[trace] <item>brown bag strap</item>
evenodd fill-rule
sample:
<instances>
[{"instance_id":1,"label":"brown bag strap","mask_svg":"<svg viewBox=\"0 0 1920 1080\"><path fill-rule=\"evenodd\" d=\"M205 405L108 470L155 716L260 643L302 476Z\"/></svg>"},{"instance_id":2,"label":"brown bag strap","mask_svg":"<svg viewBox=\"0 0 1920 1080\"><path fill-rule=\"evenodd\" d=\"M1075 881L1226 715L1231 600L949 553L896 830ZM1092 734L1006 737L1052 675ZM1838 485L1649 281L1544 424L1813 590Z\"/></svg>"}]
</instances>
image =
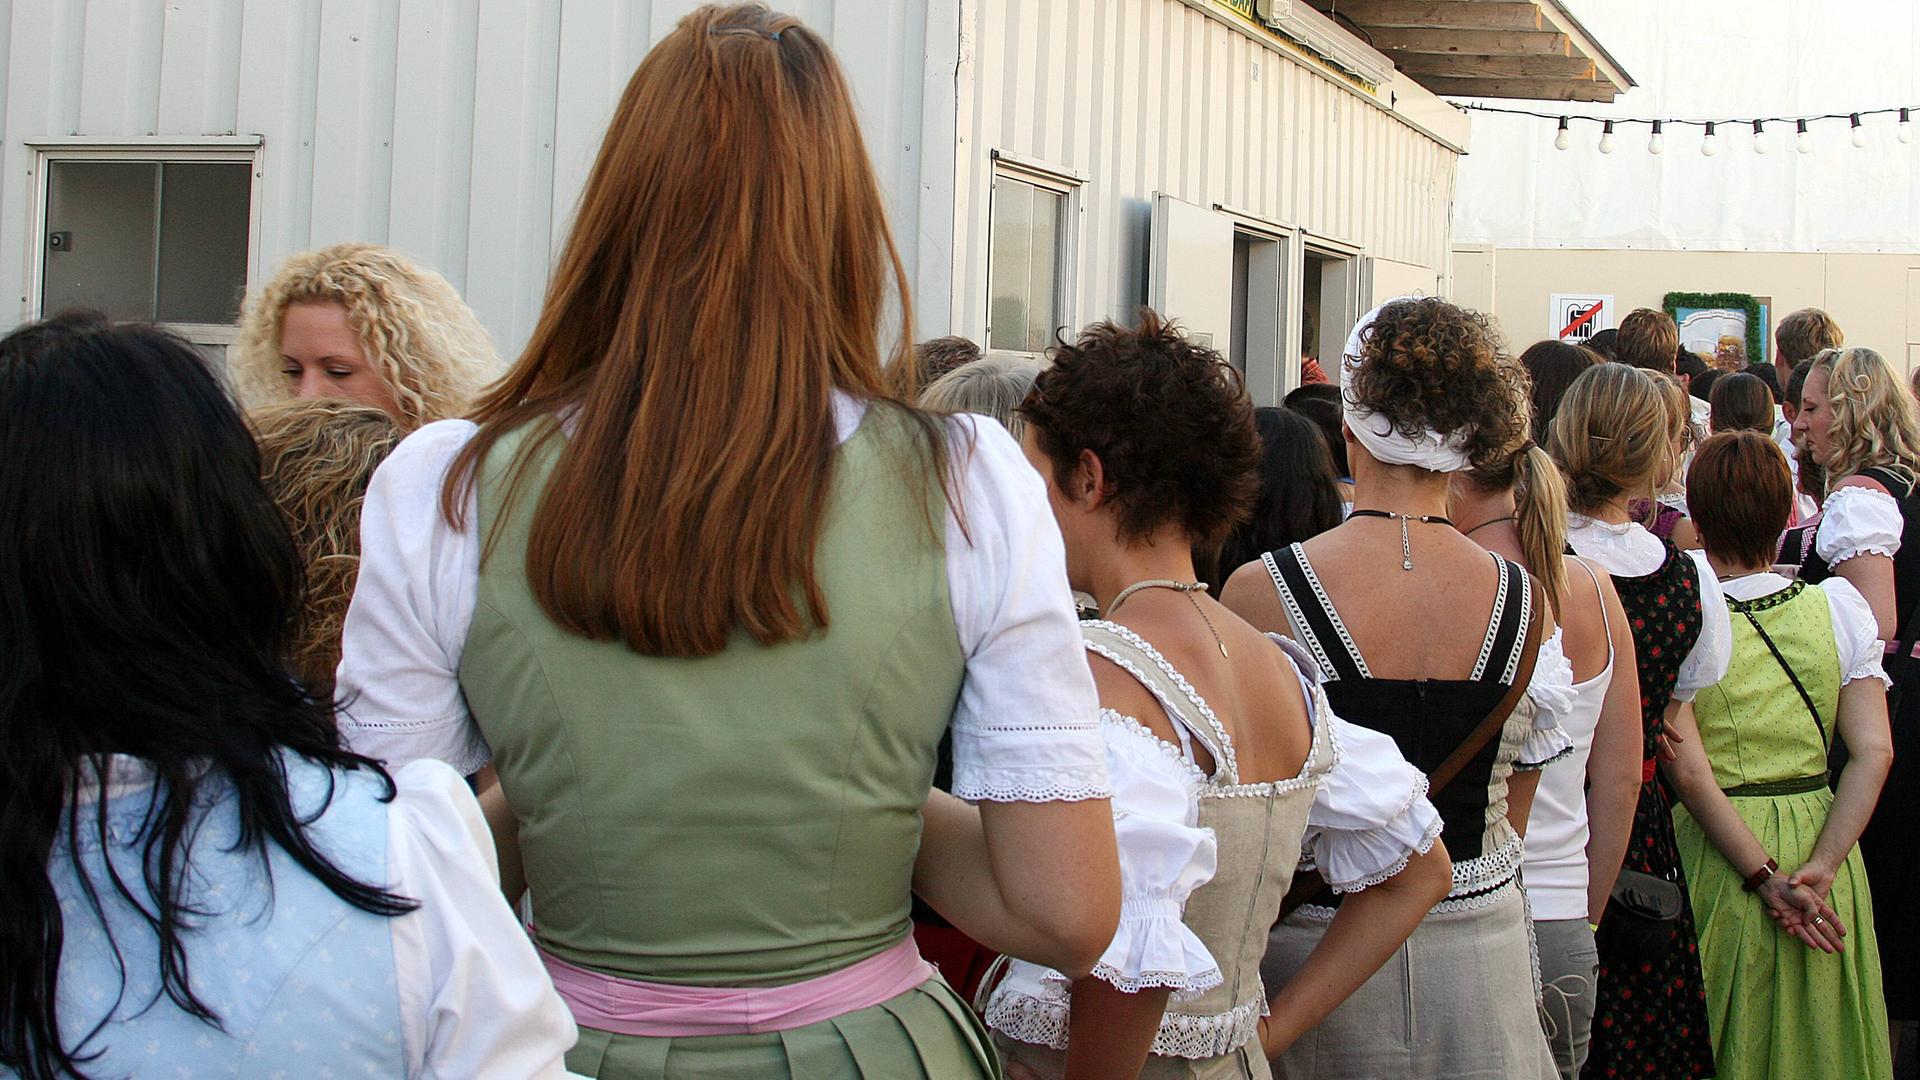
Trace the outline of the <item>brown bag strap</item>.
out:
<instances>
[{"instance_id":1,"label":"brown bag strap","mask_svg":"<svg viewBox=\"0 0 1920 1080\"><path fill-rule=\"evenodd\" d=\"M1455 779L1460 772L1502 729L1528 688L1543 641L1547 611L1538 582L1529 575L1531 609L1527 635L1516 673L1504 696L1481 724L1445 759L1429 775L1429 798L1439 794Z\"/></svg>"}]
</instances>

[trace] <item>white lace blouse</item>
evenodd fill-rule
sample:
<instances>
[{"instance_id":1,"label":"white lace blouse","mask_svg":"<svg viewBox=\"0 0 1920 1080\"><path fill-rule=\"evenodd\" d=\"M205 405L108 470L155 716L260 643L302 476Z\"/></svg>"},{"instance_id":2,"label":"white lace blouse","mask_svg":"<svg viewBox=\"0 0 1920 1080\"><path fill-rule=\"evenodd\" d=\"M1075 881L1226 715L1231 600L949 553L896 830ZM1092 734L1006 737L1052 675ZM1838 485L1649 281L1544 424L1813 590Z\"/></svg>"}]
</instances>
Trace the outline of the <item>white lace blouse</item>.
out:
<instances>
[{"instance_id":1,"label":"white lace blouse","mask_svg":"<svg viewBox=\"0 0 1920 1080\"><path fill-rule=\"evenodd\" d=\"M1731 658L1731 630L1719 580L1701 551L1683 552L1694 560L1701 591L1702 626L1697 639L1679 669L1672 700L1684 702L1693 700L1699 691L1723 679ZM1639 577L1658 571L1666 557L1666 545L1636 521L1615 525L1575 513L1570 514L1566 540L1576 554L1599 564L1614 576Z\"/></svg>"},{"instance_id":2,"label":"white lace blouse","mask_svg":"<svg viewBox=\"0 0 1920 1080\"><path fill-rule=\"evenodd\" d=\"M1893 558L1899 551L1904 524L1899 502L1885 491L1851 484L1835 489L1827 497L1822 518L1815 535L1814 550L1831 568L1859 555L1879 555Z\"/></svg>"},{"instance_id":3,"label":"white lace blouse","mask_svg":"<svg viewBox=\"0 0 1920 1080\"><path fill-rule=\"evenodd\" d=\"M1879 638L1877 621L1868 602L1852 583L1843 578L1833 577L1811 586L1824 592L1829 608L1842 687L1860 678L1874 678L1891 688L1891 682L1883 667L1883 643ZM1771 571L1732 579L1723 583L1725 594L1732 601L1748 601L1771 595L1791 586L1790 580Z\"/></svg>"},{"instance_id":4,"label":"white lace blouse","mask_svg":"<svg viewBox=\"0 0 1920 1080\"><path fill-rule=\"evenodd\" d=\"M957 495L966 515L965 531L949 510L945 533L950 602L966 662L965 678L953 720L954 794L968 800L1049 801L1104 797L1108 792L1106 757L1097 720L1098 704L1065 574L1064 545L1048 504L1044 482L1005 429L991 419L960 415L951 419ZM355 751L396 764L435 757L468 774L490 761L491 752L468 712L457 673L476 605L481 545L471 496L461 530L449 525L439 510L439 493L452 458L478 430L469 420L447 420L427 425L405 439L373 475L362 511L362 558L356 591L345 620L338 680L344 736ZM850 437L863 419L866 403L836 393L834 418L841 442Z\"/></svg>"},{"instance_id":5,"label":"white lace blouse","mask_svg":"<svg viewBox=\"0 0 1920 1080\"><path fill-rule=\"evenodd\" d=\"M1122 881L1122 916L1114 938L1092 971L1094 976L1126 992L1168 987L1176 1000L1187 1000L1219 985L1223 977L1213 955L1183 920L1187 898L1215 875L1217 848L1212 830L1198 826L1201 793L1209 781L1185 749L1163 740L1134 718L1103 708L1100 726L1106 749ZM1387 880L1404 869L1414 854L1430 851L1443 825L1428 799L1426 777L1407 762L1389 736L1345 722L1329 709L1332 766L1324 775L1302 781L1317 784L1302 841L1303 852L1337 893L1357 892ZM1016 1040L1065 1048L1064 1010L1070 1003L1070 980L1051 969L1015 959L987 1009L988 1022ZM1314 702L1318 676L1294 663L1304 699Z\"/></svg>"}]
</instances>

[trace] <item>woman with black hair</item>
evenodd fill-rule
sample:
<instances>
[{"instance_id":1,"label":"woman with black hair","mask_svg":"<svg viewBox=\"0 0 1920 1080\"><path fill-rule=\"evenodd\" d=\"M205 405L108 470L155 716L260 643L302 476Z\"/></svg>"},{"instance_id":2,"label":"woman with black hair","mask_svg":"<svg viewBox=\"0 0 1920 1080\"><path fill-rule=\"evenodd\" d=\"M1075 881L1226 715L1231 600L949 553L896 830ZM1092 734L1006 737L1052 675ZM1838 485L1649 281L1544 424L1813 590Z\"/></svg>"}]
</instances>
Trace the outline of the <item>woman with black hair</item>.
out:
<instances>
[{"instance_id":1,"label":"woman with black hair","mask_svg":"<svg viewBox=\"0 0 1920 1080\"><path fill-rule=\"evenodd\" d=\"M302 587L301 558L259 478L259 456L241 418L191 347L153 327L114 327L93 316L66 316L24 327L0 340L0 597L0 1031L0 1073L44 1080L57 1076L172 1075L175 1069L450 1076L555 1076L576 1031L500 892L480 810L456 773L435 761L392 773L341 746L331 706L288 673Z\"/></svg>"},{"instance_id":2,"label":"woman with black hair","mask_svg":"<svg viewBox=\"0 0 1920 1080\"><path fill-rule=\"evenodd\" d=\"M1283 406L1254 409L1254 422L1261 446L1258 490L1250 518L1234 527L1216 554L1202 551L1197 557L1203 578L1216 595L1236 568L1259 559L1265 552L1309 539L1339 525L1343 519L1342 501L1333 464L1318 424L1298 411Z\"/></svg>"}]
</instances>

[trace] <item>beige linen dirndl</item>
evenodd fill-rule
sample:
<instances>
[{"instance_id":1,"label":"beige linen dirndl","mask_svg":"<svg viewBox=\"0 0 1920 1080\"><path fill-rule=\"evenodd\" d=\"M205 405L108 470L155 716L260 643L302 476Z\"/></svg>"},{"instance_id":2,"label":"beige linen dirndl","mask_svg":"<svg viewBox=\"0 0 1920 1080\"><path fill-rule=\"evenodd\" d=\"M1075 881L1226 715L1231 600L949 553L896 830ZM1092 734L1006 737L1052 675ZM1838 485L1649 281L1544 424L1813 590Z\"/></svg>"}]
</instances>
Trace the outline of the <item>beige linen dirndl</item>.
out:
<instances>
[{"instance_id":1,"label":"beige linen dirndl","mask_svg":"<svg viewBox=\"0 0 1920 1080\"><path fill-rule=\"evenodd\" d=\"M1307 758L1295 778L1263 783L1241 784L1232 741L1208 704L1151 645L1117 623L1083 623L1089 649L1121 665L1153 692L1174 722L1209 749L1217 769L1198 792L1198 825L1213 830L1218 844L1218 871L1188 898L1181 921L1199 937L1220 967L1222 983L1188 998L1178 993L1170 1000L1140 1077L1146 1080L1269 1080L1270 1071L1257 1037L1258 1020L1267 1013L1268 995L1260 978L1267 933L1291 883L1316 790L1339 756L1331 709L1318 687L1312 692L1313 738ZM988 1010L989 1022L1052 1046L1016 1039L996 1029L993 1044L1007 1062L1017 1062L1046 1078L1064 1075L1068 1001L1064 986L1053 1001L998 999ZM1301 670L1311 670L1311 660L1294 643L1275 637L1274 641Z\"/></svg>"},{"instance_id":2,"label":"beige linen dirndl","mask_svg":"<svg viewBox=\"0 0 1920 1080\"><path fill-rule=\"evenodd\" d=\"M1534 968L1525 901L1516 882L1499 889L1485 906L1449 911L1446 901L1426 916L1413 936L1358 991L1272 1063L1277 1080L1383 1080L1550 1080L1557 1075L1536 1009ZM1325 933L1332 909L1304 907L1274 928L1263 971L1272 985L1281 985L1297 971Z\"/></svg>"}]
</instances>

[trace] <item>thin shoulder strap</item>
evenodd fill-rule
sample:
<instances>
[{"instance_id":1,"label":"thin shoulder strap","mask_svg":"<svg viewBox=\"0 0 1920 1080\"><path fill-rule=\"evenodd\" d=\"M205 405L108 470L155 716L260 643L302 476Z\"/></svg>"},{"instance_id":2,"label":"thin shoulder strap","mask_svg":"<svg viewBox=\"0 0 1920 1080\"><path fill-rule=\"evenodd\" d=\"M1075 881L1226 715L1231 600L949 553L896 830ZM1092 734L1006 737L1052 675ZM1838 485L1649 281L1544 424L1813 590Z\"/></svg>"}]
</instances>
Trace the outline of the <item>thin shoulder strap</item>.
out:
<instances>
[{"instance_id":1,"label":"thin shoulder strap","mask_svg":"<svg viewBox=\"0 0 1920 1080\"><path fill-rule=\"evenodd\" d=\"M1611 636L1610 616L1605 600L1605 596L1597 576L1592 569L1582 557L1574 556L1573 561L1583 569L1592 581L1603 619L1603 628L1608 644L1608 668L1612 667L1615 659L1615 652Z\"/></svg>"},{"instance_id":2,"label":"thin shoulder strap","mask_svg":"<svg viewBox=\"0 0 1920 1080\"><path fill-rule=\"evenodd\" d=\"M1231 740L1211 708L1184 677L1155 648L1129 628L1104 620L1094 620L1081 623L1085 647L1125 670L1155 696L1185 742L1188 733L1206 747L1215 762L1214 780L1229 784L1238 783L1238 771Z\"/></svg>"},{"instance_id":3,"label":"thin shoulder strap","mask_svg":"<svg viewBox=\"0 0 1920 1080\"><path fill-rule=\"evenodd\" d=\"M1299 544L1295 543L1286 548L1267 552L1262 559L1294 627L1299 631L1328 681L1365 679L1371 676L1355 644L1338 616Z\"/></svg>"}]
</instances>

